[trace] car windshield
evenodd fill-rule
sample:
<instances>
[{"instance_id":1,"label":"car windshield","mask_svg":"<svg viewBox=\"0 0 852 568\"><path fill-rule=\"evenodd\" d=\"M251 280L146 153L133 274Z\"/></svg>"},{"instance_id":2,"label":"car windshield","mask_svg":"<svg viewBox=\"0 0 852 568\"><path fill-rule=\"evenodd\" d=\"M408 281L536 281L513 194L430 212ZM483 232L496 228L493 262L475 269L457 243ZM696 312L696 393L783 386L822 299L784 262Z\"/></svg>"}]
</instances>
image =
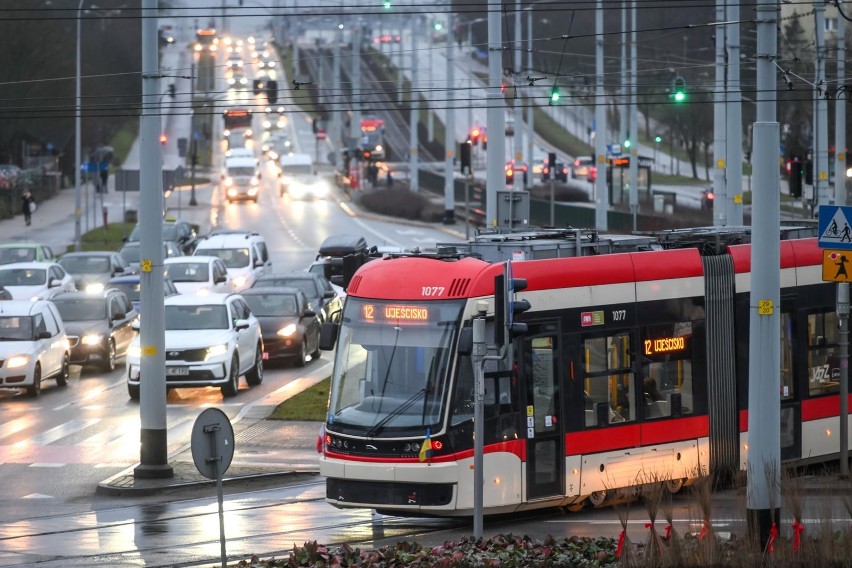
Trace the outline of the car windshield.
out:
<instances>
[{"instance_id":1,"label":"car windshield","mask_svg":"<svg viewBox=\"0 0 852 568\"><path fill-rule=\"evenodd\" d=\"M42 269L18 268L10 269L0 270L0 285L5 286L33 286L44 285L46 280L46 270Z\"/></svg>"},{"instance_id":2,"label":"car windshield","mask_svg":"<svg viewBox=\"0 0 852 568\"><path fill-rule=\"evenodd\" d=\"M167 264L165 267L165 275L173 282L207 282L209 279L209 270L207 262L181 262L183 263Z\"/></svg>"},{"instance_id":3,"label":"car windshield","mask_svg":"<svg viewBox=\"0 0 852 568\"><path fill-rule=\"evenodd\" d=\"M452 365L452 344L460 323L463 301L422 302L386 302L350 298L345 307L336 347L329 407L329 424L345 428L368 429L368 436L380 437L422 434L428 428L436 429L441 425L442 406L447 396L447 387Z\"/></svg>"},{"instance_id":4,"label":"car windshield","mask_svg":"<svg viewBox=\"0 0 852 568\"><path fill-rule=\"evenodd\" d=\"M34 338L32 320L32 316L0 316L0 341L32 341Z\"/></svg>"},{"instance_id":5,"label":"car windshield","mask_svg":"<svg viewBox=\"0 0 852 568\"><path fill-rule=\"evenodd\" d=\"M194 330L229 329L227 309L224 305L202 305L186 306L170 305L165 307L165 330Z\"/></svg>"},{"instance_id":6,"label":"car windshield","mask_svg":"<svg viewBox=\"0 0 852 568\"><path fill-rule=\"evenodd\" d=\"M6 247L4 248L0 248L0 264L7 264L19 262L30 262L36 260L36 249L31 247Z\"/></svg>"},{"instance_id":7,"label":"car windshield","mask_svg":"<svg viewBox=\"0 0 852 568\"><path fill-rule=\"evenodd\" d=\"M313 169L311 165L306 164L302 165L282 165L282 171L283 175L288 176L305 175L309 175L313 173Z\"/></svg>"},{"instance_id":8,"label":"car windshield","mask_svg":"<svg viewBox=\"0 0 852 568\"><path fill-rule=\"evenodd\" d=\"M290 279L284 278L266 278L262 277L257 281L253 287L291 287L299 289L309 298L317 298L319 294L315 281L311 279L301 278L294 278Z\"/></svg>"},{"instance_id":9,"label":"car windshield","mask_svg":"<svg viewBox=\"0 0 852 568\"><path fill-rule=\"evenodd\" d=\"M268 294L246 294L244 298L252 313L257 317L288 316L297 316L297 304L295 295L291 294L270 293Z\"/></svg>"},{"instance_id":10,"label":"car windshield","mask_svg":"<svg viewBox=\"0 0 852 568\"><path fill-rule=\"evenodd\" d=\"M110 272L110 259L105 256L68 256L59 260L59 264L68 272L72 274L101 274Z\"/></svg>"},{"instance_id":11,"label":"car windshield","mask_svg":"<svg viewBox=\"0 0 852 568\"><path fill-rule=\"evenodd\" d=\"M120 251L120 255L129 263L138 263L140 259L140 251L141 247L137 244L128 244L123 247Z\"/></svg>"},{"instance_id":12,"label":"car windshield","mask_svg":"<svg viewBox=\"0 0 852 568\"><path fill-rule=\"evenodd\" d=\"M168 241L178 241L178 230L176 225L172 224L164 224L162 227L163 240ZM128 242L135 242L140 240L140 226L136 225L132 231L128 238Z\"/></svg>"},{"instance_id":13,"label":"car windshield","mask_svg":"<svg viewBox=\"0 0 852 568\"><path fill-rule=\"evenodd\" d=\"M89 321L102 320L106 318L106 301L102 298L72 298L67 299L55 299L54 302L64 322L75 321Z\"/></svg>"},{"instance_id":14,"label":"car windshield","mask_svg":"<svg viewBox=\"0 0 852 568\"><path fill-rule=\"evenodd\" d=\"M228 167L228 175L236 177L252 177L255 173L255 167Z\"/></svg>"},{"instance_id":15,"label":"car windshield","mask_svg":"<svg viewBox=\"0 0 852 568\"><path fill-rule=\"evenodd\" d=\"M243 268L248 266L250 257L248 248L239 248L235 249L200 249L195 252L200 256L215 256L221 259L227 268Z\"/></svg>"}]
</instances>

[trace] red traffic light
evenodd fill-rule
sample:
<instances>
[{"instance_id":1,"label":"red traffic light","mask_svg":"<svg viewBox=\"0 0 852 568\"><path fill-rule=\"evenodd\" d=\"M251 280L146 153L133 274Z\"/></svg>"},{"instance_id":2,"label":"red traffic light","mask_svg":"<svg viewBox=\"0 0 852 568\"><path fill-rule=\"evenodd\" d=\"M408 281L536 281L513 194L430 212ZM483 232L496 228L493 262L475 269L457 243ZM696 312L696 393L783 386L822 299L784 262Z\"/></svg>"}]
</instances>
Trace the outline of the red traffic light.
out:
<instances>
[{"instance_id":1,"label":"red traffic light","mask_svg":"<svg viewBox=\"0 0 852 568\"><path fill-rule=\"evenodd\" d=\"M161 134L160 138L160 142L163 146L164 145L167 143L168 139L166 135L165 134Z\"/></svg>"}]
</instances>

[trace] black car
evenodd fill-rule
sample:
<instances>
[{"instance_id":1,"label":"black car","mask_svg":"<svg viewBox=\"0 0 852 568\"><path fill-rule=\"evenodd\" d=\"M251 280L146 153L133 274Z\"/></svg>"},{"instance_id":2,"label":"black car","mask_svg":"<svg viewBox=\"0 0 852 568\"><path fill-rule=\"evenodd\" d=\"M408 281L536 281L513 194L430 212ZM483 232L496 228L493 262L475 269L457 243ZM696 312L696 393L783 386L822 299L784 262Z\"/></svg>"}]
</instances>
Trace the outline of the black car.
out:
<instances>
[{"instance_id":1,"label":"black car","mask_svg":"<svg viewBox=\"0 0 852 568\"><path fill-rule=\"evenodd\" d=\"M103 371L112 372L116 367L116 359L125 355L128 347L137 334L132 325L139 315L125 294L119 290L107 289L98 293L74 292L64 292L56 295L50 299L56 306L63 321L70 347L70 362L74 364L98 363Z\"/></svg>"},{"instance_id":2,"label":"black car","mask_svg":"<svg viewBox=\"0 0 852 568\"><path fill-rule=\"evenodd\" d=\"M295 272L291 273L262 275L256 280L252 287L275 288L288 287L297 288L304 293L310 305L314 308L322 322L333 321L342 308L342 299L332 286L329 280L318 274L307 272Z\"/></svg>"},{"instance_id":3,"label":"black car","mask_svg":"<svg viewBox=\"0 0 852 568\"><path fill-rule=\"evenodd\" d=\"M162 237L164 241L171 241L177 244L184 255L192 255L197 244L199 230L199 226L185 221L165 219L162 225ZM127 242L135 242L140 240L140 225L137 224L131 233L127 238Z\"/></svg>"},{"instance_id":4,"label":"black car","mask_svg":"<svg viewBox=\"0 0 852 568\"><path fill-rule=\"evenodd\" d=\"M134 273L132 269L120 254L110 251L86 251L67 253L56 262L69 274L73 277L77 290L95 292L103 290L107 282L115 276Z\"/></svg>"},{"instance_id":5,"label":"black car","mask_svg":"<svg viewBox=\"0 0 852 568\"><path fill-rule=\"evenodd\" d=\"M304 294L296 288L250 288L240 293L260 324L264 348L263 360L289 359L298 367L304 367L310 355L312 361L320 358L319 337L321 324L317 315L311 308Z\"/></svg>"}]
</instances>

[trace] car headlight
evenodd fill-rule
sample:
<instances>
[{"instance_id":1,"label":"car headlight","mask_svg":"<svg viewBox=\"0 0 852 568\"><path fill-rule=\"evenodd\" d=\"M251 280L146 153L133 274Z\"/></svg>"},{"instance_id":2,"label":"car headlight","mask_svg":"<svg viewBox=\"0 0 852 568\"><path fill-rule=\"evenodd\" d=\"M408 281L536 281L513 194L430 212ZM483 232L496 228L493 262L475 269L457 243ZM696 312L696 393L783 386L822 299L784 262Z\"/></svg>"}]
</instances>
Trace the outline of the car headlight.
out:
<instances>
[{"instance_id":1,"label":"car headlight","mask_svg":"<svg viewBox=\"0 0 852 568\"><path fill-rule=\"evenodd\" d=\"M296 325L292 323L277 331L277 335L284 337L290 337L296 333L297 327Z\"/></svg>"},{"instance_id":2,"label":"car headlight","mask_svg":"<svg viewBox=\"0 0 852 568\"><path fill-rule=\"evenodd\" d=\"M127 357L137 359L141 357L141 345L135 344L129 347L127 351Z\"/></svg>"},{"instance_id":3,"label":"car headlight","mask_svg":"<svg viewBox=\"0 0 852 568\"><path fill-rule=\"evenodd\" d=\"M86 285L85 292L91 294L97 294L103 292L104 288L104 283L91 283Z\"/></svg>"},{"instance_id":4,"label":"car headlight","mask_svg":"<svg viewBox=\"0 0 852 568\"><path fill-rule=\"evenodd\" d=\"M238 193L238 191L234 188L230 188L227 193L228 197L235 197Z\"/></svg>"},{"instance_id":5,"label":"car headlight","mask_svg":"<svg viewBox=\"0 0 852 568\"><path fill-rule=\"evenodd\" d=\"M19 355L8 358L6 365L10 369L22 367L28 364L29 360L29 355Z\"/></svg>"},{"instance_id":6,"label":"car headlight","mask_svg":"<svg viewBox=\"0 0 852 568\"><path fill-rule=\"evenodd\" d=\"M232 279L232 285L236 288L240 288L246 285L247 283L247 277L245 276L237 276Z\"/></svg>"},{"instance_id":7,"label":"car headlight","mask_svg":"<svg viewBox=\"0 0 852 568\"><path fill-rule=\"evenodd\" d=\"M227 344L216 345L208 348L207 353L205 360L208 360L212 358L224 355L227 353Z\"/></svg>"},{"instance_id":8,"label":"car headlight","mask_svg":"<svg viewBox=\"0 0 852 568\"><path fill-rule=\"evenodd\" d=\"M223 135L226 137L230 136L230 130L228 129L224 129L223 131Z\"/></svg>"},{"instance_id":9,"label":"car headlight","mask_svg":"<svg viewBox=\"0 0 852 568\"><path fill-rule=\"evenodd\" d=\"M87 345L97 345L101 343L104 339L104 335L100 334L91 334L83 336L82 340L82 344Z\"/></svg>"},{"instance_id":10,"label":"car headlight","mask_svg":"<svg viewBox=\"0 0 852 568\"><path fill-rule=\"evenodd\" d=\"M256 196L260 188L255 186L256 187L253 187L249 188L248 192L249 196Z\"/></svg>"},{"instance_id":11,"label":"car headlight","mask_svg":"<svg viewBox=\"0 0 852 568\"><path fill-rule=\"evenodd\" d=\"M275 66L275 62L274 61L270 61L266 64L270 67L274 67Z\"/></svg>"},{"instance_id":12,"label":"car headlight","mask_svg":"<svg viewBox=\"0 0 852 568\"><path fill-rule=\"evenodd\" d=\"M228 77L227 81L229 85L234 85L236 81L233 77L229 78Z\"/></svg>"},{"instance_id":13,"label":"car headlight","mask_svg":"<svg viewBox=\"0 0 852 568\"><path fill-rule=\"evenodd\" d=\"M239 82L240 82L241 85L243 85L247 84L247 79L244 77L242 77Z\"/></svg>"},{"instance_id":14,"label":"car headlight","mask_svg":"<svg viewBox=\"0 0 852 568\"><path fill-rule=\"evenodd\" d=\"M266 119L263 123L263 127L268 129L269 128L271 127L271 122L267 120Z\"/></svg>"},{"instance_id":15,"label":"car headlight","mask_svg":"<svg viewBox=\"0 0 852 568\"><path fill-rule=\"evenodd\" d=\"M232 177L229 176L225 178L224 183L228 186L233 185L234 181Z\"/></svg>"}]
</instances>

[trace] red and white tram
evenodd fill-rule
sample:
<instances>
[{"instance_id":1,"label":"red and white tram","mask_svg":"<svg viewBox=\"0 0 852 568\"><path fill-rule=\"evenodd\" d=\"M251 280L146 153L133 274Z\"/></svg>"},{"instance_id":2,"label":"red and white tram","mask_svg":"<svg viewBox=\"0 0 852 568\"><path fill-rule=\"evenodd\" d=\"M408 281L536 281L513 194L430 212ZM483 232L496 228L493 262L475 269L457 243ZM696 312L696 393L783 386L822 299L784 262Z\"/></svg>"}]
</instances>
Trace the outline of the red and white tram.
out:
<instances>
[{"instance_id":1,"label":"red and white tram","mask_svg":"<svg viewBox=\"0 0 852 568\"><path fill-rule=\"evenodd\" d=\"M514 339L513 364L485 368L484 512L499 513L542 507L603 502L608 495L644 483L666 480L672 491L704 474L728 475L745 468L748 447L747 414L750 265L750 245L719 246L719 242L744 242L748 235L705 235L659 239L602 239L589 232L569 231L478 237L466 251L388 257L366 263L353 275L340 323L326 325L336 349L321 468L327 484L327 501L339 507L368 507L397 514L459 516L473 513L473 373L470 355L470 323L483 299L494 316L494 277L503 273L505 257L534 259L512 261L513 276L526 279L527 288L517 296L529 301L532 308L518 318L529 326L527 334ZM796 239L786 232L781 244L781 442L784 461L830 460L838 458L839 374L834 286L821 281L822 255L815 239ZM493 318L489 319L489 343L493 343Z\"/></svg>"}]
</instances>

